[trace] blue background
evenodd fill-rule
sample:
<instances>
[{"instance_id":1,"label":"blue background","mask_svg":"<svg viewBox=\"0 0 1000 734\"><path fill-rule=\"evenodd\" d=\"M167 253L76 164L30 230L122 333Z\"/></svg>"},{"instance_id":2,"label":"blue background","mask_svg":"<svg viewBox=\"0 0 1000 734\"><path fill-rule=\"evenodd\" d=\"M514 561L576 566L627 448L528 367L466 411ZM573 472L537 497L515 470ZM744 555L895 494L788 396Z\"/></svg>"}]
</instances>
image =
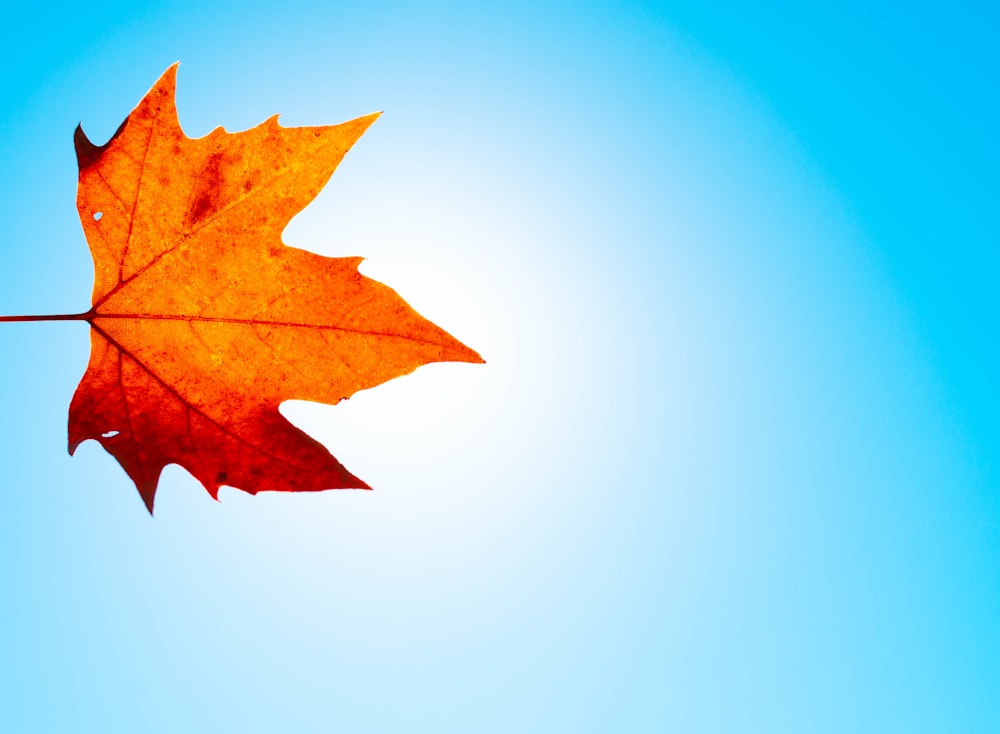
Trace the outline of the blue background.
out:
<instances>
[{"instance_id":1,"label":"blue background","mask_svg":"<svg viewBox=\"0 0 1000 734\"><path fill-rule=\"evenodd\" d=\"M333 407L293 402L282 408L376 491L252 496L224 488L217 504L179 467L166 470L151 519L121 468L94 442L66 455L66 408L89 357L84 323L1 324L0 729L6 732L889 732L1000 732L1000 326L1000 267L997 16L987 3L511 3L284 2L25 4L7 8L0 30L1 314L78 312L88 309L93 267L76 215L72 131L80 120L93 141L104 142L162 72L177 59L179 119L189 136L250 127L279 111L284 125L333 123L384 109L317 200L285 231L286 242L332 255L365 255L362 271L394 287L420 311L483 354L487 365L432 365Z\"/></svg>"}]
</instances>

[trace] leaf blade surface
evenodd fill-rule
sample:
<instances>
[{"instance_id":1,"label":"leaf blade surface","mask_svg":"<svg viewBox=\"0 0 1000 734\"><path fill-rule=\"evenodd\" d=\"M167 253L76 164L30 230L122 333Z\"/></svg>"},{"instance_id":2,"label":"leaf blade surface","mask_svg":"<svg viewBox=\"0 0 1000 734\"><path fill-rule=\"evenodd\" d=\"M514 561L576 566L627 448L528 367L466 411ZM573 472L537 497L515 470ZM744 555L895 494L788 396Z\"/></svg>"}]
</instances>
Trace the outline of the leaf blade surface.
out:
<instances>
[{"instance_id":1,"label":"leaf blade surface","mask_svg":"<svg viewBox=\"0 0 1000 734\"><path fill-rule=\"evenodd\" d=\"M159 476L166 464L177 463L193 474L214 498L223 484L251 492L367 488L320 444L282 417L277 405L291 398L336 403L357 392L436 361L482 362L480 356L410 308L392 289L357 272L361 258L330 258L283 245L281 234L288 222L318 194L348 150L379 115L375 114L332 126L285 128L274 117L243 133L228 133L219 128L200 139L187 138L179 126L175 104L176 64L161 77L107 144L95 147L78 127L75 139L80 169L77 206L95 264L90 362L69 409L69 445L71 454L82 441L94 438L121 463L151 512Z\"/></svg>"}]
</instances>

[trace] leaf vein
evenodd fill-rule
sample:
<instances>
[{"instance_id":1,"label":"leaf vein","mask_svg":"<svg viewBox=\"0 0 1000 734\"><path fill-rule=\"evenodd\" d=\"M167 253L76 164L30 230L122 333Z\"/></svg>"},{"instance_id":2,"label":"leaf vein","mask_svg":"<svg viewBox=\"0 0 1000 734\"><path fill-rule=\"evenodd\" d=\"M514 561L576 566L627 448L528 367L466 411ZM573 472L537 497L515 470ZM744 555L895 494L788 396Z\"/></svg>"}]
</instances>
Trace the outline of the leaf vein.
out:
<instances>
[{"instance_id":1,"label":"leaf vein","mask_svg":"<svg viewBox=\"0 0 1000 734\"><path fill-rule=\"evenodd\" d=\"M302 470L302 467L270 452L248 441L230 430L199 408L186 400L169 384L133 353L122 345L103 329L91 322L91 326L113 345L119 352L119 363L122 354L128 357L164 389L184 406L213 425L225 435L273 460L297 470ZM133 442L137 440L129 418L130 427L133 437ZM126 394L123 385L123 399ZM119 383L121 373L119 368Z\"/></svg>"}]
</instances>

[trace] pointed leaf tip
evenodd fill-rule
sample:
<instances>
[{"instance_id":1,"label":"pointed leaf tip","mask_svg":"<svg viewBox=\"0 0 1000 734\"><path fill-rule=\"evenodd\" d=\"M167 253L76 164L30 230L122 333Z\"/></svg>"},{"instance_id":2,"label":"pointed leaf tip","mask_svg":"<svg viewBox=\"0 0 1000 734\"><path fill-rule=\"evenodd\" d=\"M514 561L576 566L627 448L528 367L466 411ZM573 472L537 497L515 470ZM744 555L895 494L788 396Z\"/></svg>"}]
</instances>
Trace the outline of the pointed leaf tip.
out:
<instances>
[{"instance_id":1,"label":"pointed leaf tip","mask_svg":"<svg viewBox=\"0 0 1000 734\"><path fill-rule=\"evenodd\" d=\"M77 155L78 165L81 172L90 167L99 160L115 139L123 133L128 123L128 118L126 118L107 142L99 146L92 143L83 130L82 124L78 124L74 134L74 145Z\"/></svg>"},{"instance_id":2,"label":"pointed leaf tip","mask_svg":"<svg viewBox=\"0 0 1000 734\"><path fill-rule=\"evenodd\" d=\"M99 147L94 145L89 139L82 128L82 124L78 124L74 132L74 146L77 156L78 164L81 169L87 168L100 157L101 150Z\"/></svg>"},{"instance_id":3,"label":"pointed leaf tip","mask_svg":"<svg viewBox=\"0 0 1000 734\"><path fill-rule=\"evenodd\" d=\"M147 510L152 518L154 515L154 504L158 479L151 481L142 481L138 487L139 493Z\"/></svg>"}]
</instances>

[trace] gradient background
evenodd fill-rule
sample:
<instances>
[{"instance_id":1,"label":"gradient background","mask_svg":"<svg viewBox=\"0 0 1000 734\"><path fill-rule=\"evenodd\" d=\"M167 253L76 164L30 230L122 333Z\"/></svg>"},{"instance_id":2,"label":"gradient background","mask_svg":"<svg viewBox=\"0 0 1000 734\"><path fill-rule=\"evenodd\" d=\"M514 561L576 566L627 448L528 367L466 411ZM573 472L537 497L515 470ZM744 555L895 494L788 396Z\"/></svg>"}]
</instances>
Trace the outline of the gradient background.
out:
<instances>
[{"instance_id":1,"label":"gradient background","mask_svg":"<svg viewBox=\"0 0 1000 734\"><path fill-rule=\"evenodd\" d=\"M385 109L313 205L286 230L285 241L331 255L365 255L362 271L394 287L421 312L485 355L488 365L432 365L334 407L291 402L282 409L377 491L257 496L224 489L217 504L179 467L165 471L153 520L118 464L91 441L71 460L65 451L68 402L89 358L84 323L1 324L0 731L13 732L1000 732L1000 296L997 14L985 3L611 3L283 2L37 3L7 7L0 31L0 187L3 219L0 314L86 311L93 269L75 210L74 125L103 143L167 66L179 59L178 109L186 133L245 129L280 111L283 124L329 124Z\"/></svg>"}]
</instances>

